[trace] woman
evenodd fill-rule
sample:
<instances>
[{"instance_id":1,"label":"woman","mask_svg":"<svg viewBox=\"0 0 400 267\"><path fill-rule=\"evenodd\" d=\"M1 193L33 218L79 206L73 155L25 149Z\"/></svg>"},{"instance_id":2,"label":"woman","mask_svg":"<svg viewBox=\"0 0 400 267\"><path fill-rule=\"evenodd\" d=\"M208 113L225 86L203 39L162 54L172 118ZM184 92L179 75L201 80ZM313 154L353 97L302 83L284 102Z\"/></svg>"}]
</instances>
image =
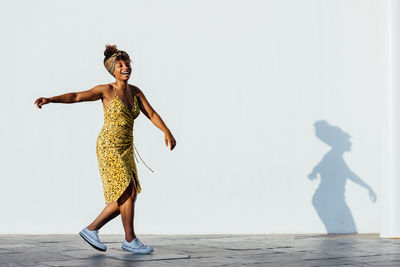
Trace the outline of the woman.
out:
<instances>
[{"instance_id":1,"label":"woman","mask_svg":"<svg viewBox=\"0 0 400 267\"><path fill-rule=\"evenodd\" d=\"M79 233L92 247L101 251L106 251L106 246L99 241L98 230L109 221L120 214L125 232L125 239L122 244L122 248L128 251L142 254L151 253L153 248L145 245L136 237L133 226L134 212L134 207L137 195L141 190L134 159L133 132L134 119L142 112L153 124L164 132L166 146L170 145L170 151L176 146L176 142L171 132L157 113L152 107L141 90L135 86L128 84L131 73L130 56L124 51L118 50L116 45L106 45L104 64L108 72L116 78L114 83L99 85L87 91L69 93L48 98L43 97L36 99L35 103L39 109L46 103L72 103L102 99L104 114L104 124L98 136L96 144L96 151L100 173L102 180L106 206L94 221Z\"/></svg>"},{"instance_id":2,"label":"woman","mask_svg":"<svg viewBox=\"0 0 400 267\"><path fill-rule=\"evenodd\" d=\"M316 165L308 176L309 180L316 180L319 173L320 183L313 196L312 203L319 217L325 226L326 230L328 234L346 233L353 234L357 233L357 228L350 209L346 202L345 192L347 180L349 180L368 190L369 196L372 202L376 202L376 195L372 187L365 182L356 174L352 171L345 161L343 153L351 151L352 144L350 140L351 136L340 128L330 124L326 120L321 120L314 123L316 137L326 144L330 146L331 150L326 153L320 162Z\"/></svg>"}]
</instances>

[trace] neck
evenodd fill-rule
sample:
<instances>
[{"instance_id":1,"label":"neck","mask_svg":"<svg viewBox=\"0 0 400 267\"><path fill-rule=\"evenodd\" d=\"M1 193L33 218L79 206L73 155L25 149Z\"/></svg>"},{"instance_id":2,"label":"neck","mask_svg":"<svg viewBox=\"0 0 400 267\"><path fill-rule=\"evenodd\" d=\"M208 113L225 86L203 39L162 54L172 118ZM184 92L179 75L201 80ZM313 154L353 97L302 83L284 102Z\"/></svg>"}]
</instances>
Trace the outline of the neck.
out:
<instances>
[{"instance_id":1,"label":"neck","mask_svg":"<svg viewBox=\"0 0 400 267\"><path fill-rule=\"evenodd\" d=\"M123 90L127 88L128 88L128 80L119 80L117 78L115 83L117 88L122 88Z\"/></svg>"}]
</instances>

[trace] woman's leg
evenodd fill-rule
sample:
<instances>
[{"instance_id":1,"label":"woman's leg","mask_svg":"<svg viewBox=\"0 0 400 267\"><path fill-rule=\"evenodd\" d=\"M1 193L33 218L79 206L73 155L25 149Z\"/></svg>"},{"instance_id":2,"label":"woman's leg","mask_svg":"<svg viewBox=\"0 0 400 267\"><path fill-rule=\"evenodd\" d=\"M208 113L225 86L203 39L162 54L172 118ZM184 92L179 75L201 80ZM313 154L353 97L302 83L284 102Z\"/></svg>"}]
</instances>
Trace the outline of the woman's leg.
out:
<instances>
[{"instance_id":1,"label":"woman's leg","mask_svg":"<svg viewBox=\"0 0 400 267\"><path fill-rule=\"evenodd\" d=\"M103 210L93 222L88 226L88 230L92 231L100 229L103 226L108 222L120 214L118 203L115 201L105 206Z\"/></svg>"},{"instance_id":2,"label":"woman's leg","mask_svg":"<svg viewBox=\"0 0 400 267\"><path fill-rule=\"evenodd\" d=\"M134 218L134 208L136 197L136 189L135 191L136 186L134 181L136 180L133 177L133 181L131 181L129 185L123 194L117 202L118 202L119 208L121 215L122 223L124 228L125 234L125 239L127 242L131 242L136 236L134 230L133 222Z\"/></svg>"}]
</instances>

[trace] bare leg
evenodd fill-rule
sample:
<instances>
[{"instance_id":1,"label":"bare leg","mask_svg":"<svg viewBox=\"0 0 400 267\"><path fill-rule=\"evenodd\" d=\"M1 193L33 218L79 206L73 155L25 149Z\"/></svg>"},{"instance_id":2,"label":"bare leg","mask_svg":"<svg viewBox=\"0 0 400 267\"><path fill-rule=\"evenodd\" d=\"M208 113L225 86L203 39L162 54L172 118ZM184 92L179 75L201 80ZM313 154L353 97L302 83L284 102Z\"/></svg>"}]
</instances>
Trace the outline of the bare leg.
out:
<instances>
[{"instance_id":1,"label":"bare leg","mask_svg":"<svg viewBox=\"0 0 400 267\"><path fill-rule=\"evenodd\" d=\"M88 226L88 230L92 231L100 229L103 226L108 222L120 214L120 211L118 205L116 201L115 201L105 206L103 210L93 222Z\"/></svg>"},{"instance_id":2,"label":"bare leg","mask_svg":"<svg viewBox=\"0 0 400 267\"><path fill-rule=\"evenodd\" d=\"M121 215L122 223L124 228L125 234L125 239L127 242L131 242L136 236L134 230L133 224L134 214L134 207L136 199L136 186L134 186L135 181L134 179L132 180L127 188L118 201L119 208Z\"/></svg>"}]
</instances>

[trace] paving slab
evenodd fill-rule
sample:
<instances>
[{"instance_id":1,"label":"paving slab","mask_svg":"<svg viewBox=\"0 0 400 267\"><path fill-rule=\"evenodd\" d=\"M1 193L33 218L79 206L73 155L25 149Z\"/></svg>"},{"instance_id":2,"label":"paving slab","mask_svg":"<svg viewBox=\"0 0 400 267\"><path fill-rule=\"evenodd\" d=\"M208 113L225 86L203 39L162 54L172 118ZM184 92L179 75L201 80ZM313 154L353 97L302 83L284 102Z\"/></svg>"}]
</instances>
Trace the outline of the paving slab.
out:
<instances>
[{"instance_id":1,"label":"paving slab","mask_svg":"<svg viewBox=\"0 0 400 267\"><path fill-rule=\"evenodd\" d=\"M121 245L124 238L122 235L103 235L99 233L101 241L107 245L107 252L102 252L94 249L78 235L0 235L0 266L128 266L307 266L400 266L400 239L383 239L375 234L335 235L144 235L139 237L143 243L150 245L154 248L154 253L147 255L138 255L121 249Z\"/></svg>"}]
</instances>

